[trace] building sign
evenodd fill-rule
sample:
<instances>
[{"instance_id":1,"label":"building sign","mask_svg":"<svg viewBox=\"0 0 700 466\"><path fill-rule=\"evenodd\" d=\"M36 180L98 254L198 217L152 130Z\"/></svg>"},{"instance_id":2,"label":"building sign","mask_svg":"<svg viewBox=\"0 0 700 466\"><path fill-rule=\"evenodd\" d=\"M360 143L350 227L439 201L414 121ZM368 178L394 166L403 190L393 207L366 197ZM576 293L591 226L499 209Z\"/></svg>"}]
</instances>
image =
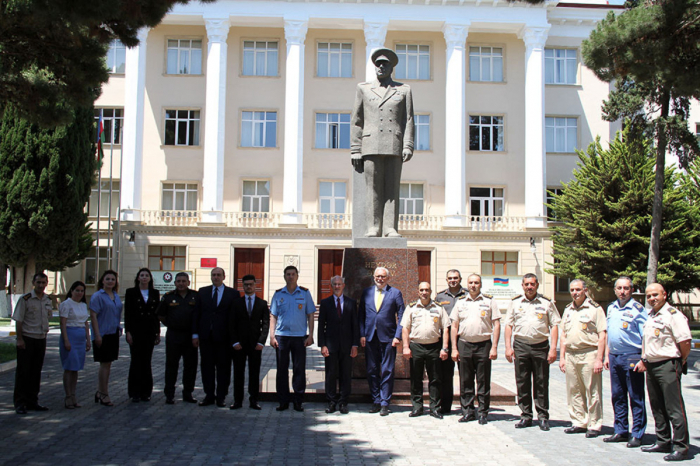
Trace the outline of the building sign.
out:
<instances>
[{"instance_id":1,"label":"building sign","mask_svg":"<svg viewBox=\"0 0 700 466\"><path fill-rule=\"evenodd\" d=\"M522 286L522 277L518 276L502 276L482 276L482 293L492 295L497 301L500 309L503 310L507 309L509 301L513 298L523 293Z\"/></svg>"},{"instance_id":2,"label":"building sign","mask_svg":"<svg viewBox=\"0 0 700 466\"><path fill-rule=\"evenodd\" d=\"M200 267L203 268L213 268L217 267L217 258L201 258L200 263Z\"/></svg>"},{"instance_id":3,"label":"building sign","mask_svg":"<svg viewBox=\"0 0 700 466\"><path fill-rule=\"evenodd\" d=\"M175 284L175 277L178 273L183 271L152 271L151 273L153 278L154 284L154 288L158 290L162 293L176 289ZM196 289L193 281L193 273L190 271L185 271L183 272L187 273L190 279L190 289Z\"/></svg>"}]
</instances>

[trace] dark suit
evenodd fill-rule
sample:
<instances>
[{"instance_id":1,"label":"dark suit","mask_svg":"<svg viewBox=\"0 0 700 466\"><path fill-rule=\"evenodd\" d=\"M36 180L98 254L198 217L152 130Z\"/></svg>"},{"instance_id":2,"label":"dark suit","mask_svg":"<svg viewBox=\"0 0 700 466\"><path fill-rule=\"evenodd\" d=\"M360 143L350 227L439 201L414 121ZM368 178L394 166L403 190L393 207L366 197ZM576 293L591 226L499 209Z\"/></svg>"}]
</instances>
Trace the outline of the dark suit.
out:
<instances>
[{"instance_id":1,"label":"dark suit","mask_svg":"<svg viewBox=\"0 0 700 466\"><path fill-rule=\"evenodd\" d=\"M360 336L366 338L366 352L367 374L370 391L374 403L388 407L393 390L396 347L392 347L393 338L401 339L402 328L399 324L404 312L404 304L401 292L397 289L387 285L385 289L385 295L379 310L375 309L375 285L364 290L359 305Z\"/></svg>"},{"instance_id":2,"label":"dark suit","mask_svg":"<svg viewBox=\"0 0 700 466\"><path fill-rule=\"evenodd\" d=\"M264 345L268 335L270 322L270 316L267 301L254 297L251 315L248 314L247 305L248 296L244 296L234 301L232 318L230 322L231 345L238 343L243 347L239 350L233 349L234 387L234 404L243 404L246 358L248 362L249 373L248 391L251 403L257 402L259 393L261 360L262 350L256 350L257 344Z\"/></svg>"},{"instance_id":3,"label":"dark suit","mask_svg":"<svg viewBox=\"0 0 700 466\"><path fill-rule=\"evenodd\" d=\"M233 303L241 295L238 291L232 288L225 286L218 305L213 300L213 286L208 286L199 289L200 306L193 321L193 334L198 334L200 345L202 381L207 401L215 400L223 404L228 392L231 376L231 356L229 328L229 320L232 313Z\"/></svg>"},{"instance_id":4,"label":"dark suit","mask_svg":"<svg viewBox=\"0 0 700 466\"><path fill-rule=\"evenodd\" d=\"M125 331L131 334L132 342L130 346L131 359L128 377L128 397L133 398L150 398L153 390L153 380L151 362L156 338L160 333L160 323L157 316L157 311L160 301L159 291L155 289L150 289L147 303L143 297L141 290L137 287L126 289L124 305L124 317Z\"/></svg>"},{"instance_id":5,"label":"dark suit","mask_svg":"<svg viewBox=\"0 0 700 466\"><path fill-rule=\"evenodd\" d=\"M357 306L356 301L343 295L342 311L339 317L336 302L337 297L334 295L320 301L318 324L318 347L327 347L330 355L325 358L325 386L326 396L329 402L347 404L351 391L351 385L352 359L350 355L353 346L359 346L360 333ZM340 385L340 395L337 394L336 386L339 379Z\"/></svg>"}]
</instances>

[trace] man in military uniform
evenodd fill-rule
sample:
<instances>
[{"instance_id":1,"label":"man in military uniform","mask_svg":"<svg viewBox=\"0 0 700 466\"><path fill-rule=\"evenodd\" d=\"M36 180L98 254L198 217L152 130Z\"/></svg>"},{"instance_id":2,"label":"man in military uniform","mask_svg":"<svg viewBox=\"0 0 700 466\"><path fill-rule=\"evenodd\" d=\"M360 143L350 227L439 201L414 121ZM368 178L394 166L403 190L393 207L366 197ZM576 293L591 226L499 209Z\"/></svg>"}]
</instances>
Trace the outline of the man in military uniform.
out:
<instances>
[{"instance_id":1,"label":"man in military uniform","mask_svg":"<svg viewBox=\"0 0 700 466\"><path fill-rule=\"evenodd\" d=\"M506 359L510 362L515 361L515 371L518 399L518 404L522 412L521 419L514 427L523 428L532 426L533 412L532 406L533 398L533 388L540 429L544 431L549 431L549 365L555 361L557 356L556 351L560 318L555 306L551 299L537 293L539 283L536 274L528 273L523 276L522 283L524 294L512 299L506 317L505 337Z\"/></svg>"},{"instance_id":2,"label":"man in military uniform","mask_svg":"<svg viewBox=\"0 0 700 466\"><path fill-rule=\"evenodd\" d=\"M308 289L298 286L298 268L290 265L284 269L284 278L287 286L277 290L272 298L270 324L270 345L276 349L277 365L276 387L279 404L276 411L283 411L289 408L290 395L289 388L289 372L290 353L293 367L292 384L294 392L293 405L295 411L303 411L303 401L306 385L305 365L306 359L306 347L313 344L313 337L315 305Z\"/></svg>"},{"instance_id":3,"label":"man in military uniform","mask_svg":"<svg viewBox=\"0 0 700 466\"><path fill-rule=\"evenodd\" d=\"M567 400L572 426L563 431L568 434L585 433L587 438L596 438L600 433L603 419L602 400L602 375L607 329L607 323L603 309L587 296L587 286L583 280L577 279L570 282L570 293L573 301L565 309L563 317L563 330L560 348L560 370L566 374Z\"/></svg>"},{"instance_id":4,"label":"man in military uniform","mask_svg":"<svg viewBox=\"0 0 700 466\"><path fill-rule=\"evenodd\" d=\"M27 410L46 411L49 409L39 404L38 397L40 390L41 374L46 348L46 336L49 330L49 321L53 310L50 298L44 292L48 282L48 277L43 273L38 273L33 276L32 283L34 288L31 292L22 296L17 303L12 319L16 321L16 331L17 363L15 376L14 405L17 414L27 414Z\"/></svg>"},{"instance_id":5,"label":"man in military uniform","mask_svg":"<svg viewBox=\"0 0 700 466\"><path fill-rule=\"evenodd\" d=\"M415 417L424 414L423 401L423 381L424 367L428 375L429 385L430 415L435 418L440 419L444 418L438 411L441 393L441 382L438 364L440 360L444 360L448 357L447 338L448 334L447 329L450 324L448 315L442 307L431 299L431 288L429 283L423 281L419 286L419 301L410 303L404 313L401 322L402 330L403 356L409 358L411 381L412 412L408 416Z\"/></svg>"},{"instance_id":6,"label":"man in military uniform","mask_svg":"<svg viewBox=\"0 0 700 466\"><path fill-rule=\"evenodd\" d=\"M189 275L184 272L179 272L175 278L176 289L165 294L158 308L158 319L167 327L166 340L165 382L164 391L167 404L171 405L175 404L174 397L180 359L182 358L183 364L182 382L183 388L182 393L183 401L190 403L198 402L192 395L194 390L197 371L198 350L192 343L192 330L193 320L196 316L199 303L199 297L196 291L189 289L190 284Z\"/></svg>"},{"instance_id":7,"label":"man in military uniform","mask_svg":"<svg viewBox=\"0 0 700 466\"><path fill-rule=\"evenodd\" d=\"M490 405L491 371L491 361L497 359L497 348L500 335L500 325L501 313L493 296L481 293L482 281L478 274L470 274L467 281L468 294L459 298L450 315L452 326L451 336L452 340L452 359L459 362L460 386L460 401L463 415L458 422L468 422L476 419L474 404L475 394L475 375L478 389L479 425L487 424L487 417Z\"/></svg>"},{"instance_id":8,"label":"man in military uniform","mask_svg":"<svg viewBox=\"0 0 700 466\"><path fill-rule=\"evenodd\" d=\"M651 308L648 319L644 327L642 351L642 359L637 365L636 370L647 373L646 381L652 412L655 420L656 440L654 445L641 448L645 452L659 452L670 453L663 458L667 461L679 461L687 459L689 447L689 434L685 406L681 391L681 376L685 369L690 351L691 335L687 318L679 311L666 303L667 295L662 285L655 283L646 287L646 299ZM671 436L671 425L674 431Z\"/></svg>"},{"instance_id":9,"label":"man in military uniform","mask_svg":"<svg viewBox=\"0 0 700 466\"><path fill-rule=\"evenodd\" d=\"M643 305L632 298L633 284L629 277L620 277L615 283L614 290L618 299L607 307L607 341L604 367L610 370L612 401L615 416L614 427L614 434L604 439L605 442L627 442L627 448L640 447L647 423L644 389L644 375L634 369L641 358L641 350L644 324L648 318L648 314ZM633 425L630 433L628 418L628 398L632 413Z\"/></svg>"},{"instance_id":10,"label":"man in military uniform","mask_svg":"<svg viewBox=\"0 0 700 466\"><path fill-rule=\"evenodd\" d=\"M435 300L445 309L446 313L450 316L455 302L461 297L466 296L467 290L461 286L462 277L458 269L452 269L447 272L446 277L448 288L438 293ZM450 414L454 391L454 382L453 384L455 363L450 356L445 360L441 360L438 364L438 370L440 371L442 384L441 403L439 408L440 414ZM448 353L451 354L454 348L451 342L451 338L448 334Z\"/></svg>"}]
</instances>

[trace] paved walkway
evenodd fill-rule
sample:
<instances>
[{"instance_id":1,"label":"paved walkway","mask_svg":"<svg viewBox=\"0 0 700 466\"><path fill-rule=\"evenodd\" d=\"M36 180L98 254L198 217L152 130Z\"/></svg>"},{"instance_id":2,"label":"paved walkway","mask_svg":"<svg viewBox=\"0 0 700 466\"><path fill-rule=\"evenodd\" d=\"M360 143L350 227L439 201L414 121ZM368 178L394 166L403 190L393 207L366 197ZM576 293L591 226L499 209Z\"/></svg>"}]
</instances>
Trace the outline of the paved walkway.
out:
<instances>
[{"instance_id":1,"label":"paved walkway","mask_svg":"<svg viewBox=\"0 0 700 466\"><path fill-rule=\"evenodd\" d=\"M63 407L62 371L57 350L58 333L54 330L50 333L42 384L41 403L51 408L48 412L17 416L12 408L14 369L0 375L0 463L39 465L160 465L254 464L258 466L287 464L322 465L357 465L370 464L413 465L473 464L486 465L592 465L663 464L662 455L625 449L624 444L608 445L599 439L585 439L583 435L565 435L562 430L569 425L563 374L553 364L550 382L552 431L543 433L537 428L517 430L512 427L519 414L517 406L496 407L491 414L491 422L483 427L476 423L458 424L456 412L441 421L425 416L415 419L408 418L409 406L392 407L392 414L385 418L367 412L368 404L350 404L350 415L324 414L324 403L307 403L305 413L274 411L275 403L263 403L263 411L218 409L181 403L172 406L164 405L163 387L164 345L156 347L153 361L156 391L151 402L134 404L127 399L128 348L122 337L121 359L114 363L110 393L117 406L109 408L94 404L91 398L95 393L97 365L89 358L78 382L78 397L84 408L66 411ZM700 379L698 370L692 369L683 382L691 433L691 455L700 453ZM511 390L515 390L513 366L505 362L502 341L493 373L494 381ZM611 433L612 417L607 372L604 379L605 395L605 434ZM263 362L263 373L274 366L274 352L266 346ZM309 355L308 368L321 364L320 353L315 348ZM650 413L650 425L644 443L653 443L653 421ZM200 379L194 396L202 397ZM694 349L691 358L700 360L700 351Z\"/></svg>"}]
</instances>

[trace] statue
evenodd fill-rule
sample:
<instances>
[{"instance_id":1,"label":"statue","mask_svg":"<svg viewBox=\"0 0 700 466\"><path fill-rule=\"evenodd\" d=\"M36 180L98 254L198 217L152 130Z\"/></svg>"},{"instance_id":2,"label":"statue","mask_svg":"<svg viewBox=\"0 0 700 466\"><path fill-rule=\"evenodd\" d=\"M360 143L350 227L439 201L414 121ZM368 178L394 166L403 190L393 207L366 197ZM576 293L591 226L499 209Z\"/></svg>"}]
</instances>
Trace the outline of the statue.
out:
<instances>
[{"instance_id":1,"label":"statue","mask_svg":"<svg viewBox=\"0 0 700 466\"><path fill-rule=\"evenodd\" d=\"M402 164L412 158L414 147L414 120L412 94L409 86L392 80L391 74L398 61L398 57L392 49L380 48L373 53L371 57L376 69L377 80L358 84L351 122L351 149L352 163L356 171L363 174L368 191L365 212L367 216L367 237L401 237L397 231L399 210L398 206Z\"/></svg>"}]
</instances>

